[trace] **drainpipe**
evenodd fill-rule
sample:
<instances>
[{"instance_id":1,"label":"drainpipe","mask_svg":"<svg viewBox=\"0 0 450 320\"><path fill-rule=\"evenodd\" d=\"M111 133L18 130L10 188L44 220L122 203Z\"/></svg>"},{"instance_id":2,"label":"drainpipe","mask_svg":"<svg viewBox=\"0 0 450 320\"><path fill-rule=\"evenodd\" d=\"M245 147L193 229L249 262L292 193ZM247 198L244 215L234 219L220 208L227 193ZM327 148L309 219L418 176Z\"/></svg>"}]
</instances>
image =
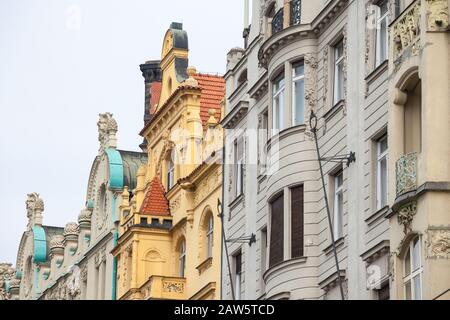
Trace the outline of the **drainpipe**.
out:
<instances>
[{"instance_id":1,"label":"drainpipe","mask_svg":"<svg viewBox=\"0 0 450 320\"><path fill-rule=\"evenodd\" d=\"M117 219L116 214L116 204L117 194L115 193L113 197L112 206L112 212L113 222L115 226L116 227L114 232L113 233L113 249L117 247L118 241L118 229L116 223ZM113 256L112 277L112 295L111 299L116 301L117 283L117 258Z\"/></svg>"}]
</instances>

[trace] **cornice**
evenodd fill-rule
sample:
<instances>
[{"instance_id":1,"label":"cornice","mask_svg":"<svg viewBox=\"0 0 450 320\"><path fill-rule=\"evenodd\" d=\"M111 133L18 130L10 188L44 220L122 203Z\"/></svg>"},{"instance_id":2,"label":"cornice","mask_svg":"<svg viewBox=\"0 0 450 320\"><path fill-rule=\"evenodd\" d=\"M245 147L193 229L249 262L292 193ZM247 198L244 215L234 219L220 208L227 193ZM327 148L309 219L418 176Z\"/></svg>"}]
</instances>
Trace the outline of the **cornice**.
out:
<instances>
[{"instance_id":1,"label":"cornice","mask_svg":"<svg viewBox=\"0 0 450 320\"><path fill-rule=\"evenodd\" d=\"M221 122L222 127L226 129L230 129L235 128L236 125L244 118L248 111L249 107L249 102L247 101L240 101L227 115Z\"/></svg>"}]
</instances>

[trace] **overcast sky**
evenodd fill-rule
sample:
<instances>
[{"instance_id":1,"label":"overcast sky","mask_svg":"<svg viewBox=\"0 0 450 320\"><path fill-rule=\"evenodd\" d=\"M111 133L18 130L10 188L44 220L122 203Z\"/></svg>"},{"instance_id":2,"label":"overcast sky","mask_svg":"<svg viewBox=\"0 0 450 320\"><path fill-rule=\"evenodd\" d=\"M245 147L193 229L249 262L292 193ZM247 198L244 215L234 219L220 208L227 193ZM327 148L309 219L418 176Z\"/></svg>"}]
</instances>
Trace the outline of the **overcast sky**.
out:
<instances>
[{"instance_id":1,"label":"overcast sky","mask_svg":"<svg viewBox=\"0 0 450 320\"><path fill-rule=\"evenodd\" d=\"M224 74L226 64L226 54L231 47L242 46L243 12L243 0L54 0L0 0L0 262L15 262L18 245L27 223L25 203L27 193L39 192L45 203L44 225L63 226L68 222L75 221L84 204L89 171L98 149L96 125L99 113L112 112L119 125L118 144L120 149L138 151L142 139L138 134L143 125L144 83L138 66L147 60L160 58L163 35L172 21L182 22L189 35L190 61L199 71Z\"/></svg>"}]
</instances>

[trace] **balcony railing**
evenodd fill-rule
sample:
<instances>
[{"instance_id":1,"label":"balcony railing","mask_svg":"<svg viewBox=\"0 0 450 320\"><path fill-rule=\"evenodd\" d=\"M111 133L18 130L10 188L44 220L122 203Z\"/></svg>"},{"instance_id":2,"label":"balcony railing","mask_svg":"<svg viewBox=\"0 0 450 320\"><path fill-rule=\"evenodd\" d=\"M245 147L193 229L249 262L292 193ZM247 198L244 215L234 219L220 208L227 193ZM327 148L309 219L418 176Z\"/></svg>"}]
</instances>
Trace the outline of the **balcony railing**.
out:
<instances>
[{"instance_id":1,"label":"balcony railing","mask_svg":"<svg viewBox=\"0 0 450 320\"><path fill-rule=\"evenodd\" d=\"M274 34L280 32L282 29L283 31L284 19L284 10L282 7L275 15L273 18L272 23L272 34Z\"/></svg>"},{"instance_id":2,"label":"balcony railing","mask_svg":"<svg viewBox=\"0 0 450 320\"><path fill-rule=\"evenodd\" d=\"M413 4L398 17L391 26L391 33L393 56L394 61L401 57L405 52L409 51L415 55L420 48L420 32L421 2L420 0L416 0Z\"/></svg>"},{"instance_id":3,"label":"balcony railing","mask_svg":"<svg viewBox=\"0 0 450 320\"><path fill-rule=\"evenodd\" d=\"M396 189L397 197L403 194L417 189L417 153L410 153L403 156L397 161L396 166Z\"/></svg>"},{"instance_id":4,"label":"balcony railing","mask_svg":"<svg viewBox=\"0 0 450 320\"><path fill-rule=\"evenodd\" d=\"M140 289L141 294L144 300L149 300L156 299L179 300L186 300L186 278L168 277L156 276L152 276Z\"/></svg>"},{"instance_id":5,"label":"balcony railing","mask_svg":"<svg viewBox=\"0 0 450 320\"><path fill-rule=\"evenodd\" d=\"M301 23L301 11L302 5L301 7L302 1L300 0L292 0L287 2L284 7L279 9L272 19L271 36L277 33L290 26L297 25Z\"/></svg>"},{"instance_id":6,"label":"balcony railing","mask_svg":"<svg viewBox=\"0 0 450 320\"><path fill-rule=\"evenodd\" d=\"M297 25L301 23L301 0L292 0L290 3L290 10L291 8L290 15L290 25Z\"/></svg>"}]
</instances>

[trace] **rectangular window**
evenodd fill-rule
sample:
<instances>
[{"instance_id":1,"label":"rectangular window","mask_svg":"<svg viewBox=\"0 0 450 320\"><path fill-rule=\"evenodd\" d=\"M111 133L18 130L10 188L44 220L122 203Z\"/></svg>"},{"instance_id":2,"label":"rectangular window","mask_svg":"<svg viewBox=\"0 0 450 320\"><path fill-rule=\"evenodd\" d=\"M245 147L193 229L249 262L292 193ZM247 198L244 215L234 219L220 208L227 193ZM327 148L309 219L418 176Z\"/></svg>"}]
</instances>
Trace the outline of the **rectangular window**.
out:
<instances>
[{"instance_id":1,"label":"rectangular window","mask_svg":"<svg viewBox=\"0 0 450 320\"><path fill-rule=\"evenodd\" d=\"M261 288L264 289L264 283L263 276L267 269L267 230L266 228L261 231L261 238L260 257L260 266L261 264L260 280Z\"/></svg>"},{"instance_id":2,"label":"rectangular window","mask_svg":"<svg viewBox=\"0 0 450 320\"><path fill-rule=\"evenodd\" d=\"M334 105L335 105L344 98L344 50L343 39L337 44L335 45L334 50Z\"/></svg>"},{"instance_id":3,"label":"rectangular window","mask_svg":"<svg viewBox=\"0 0 450 320\"><path fill-rule=\"evenodd\" d=\"M291 257L295 258L304 257L304 186L302 185L291 189Z\"/></svg>"},{"instance_id":4,"label":"rectangular window","mask_svg":"<svg viewBox=\"0 0 450 320\"><path fill-rule=\"evenodd\" d=\"M293 85L292 92L293 92L292 111L293 118L292 119L292 125L295 126L299 125L304 124L305 120L304 110L305 96L305 84L304 63L302 62L293 65L292 68Z\"/></svg>"},{"instance_id":5,"label":"rectangular window","mask_svg":"<svg viewBox=\"0 0 450 320\"><path fill-rule=\"evenodd\" d=\"M376 66L381 65L384 61L388 59L388 32L389 18L388 1L384 0L378 3L377 8L377 25L376 48Z\"/></svg>"},{"instance_id":6,"label":"rectangular window","mask_svg":"<svg viewBox=\"0 0 450 320\"><path fill-rule=\"evenodd\" d=\"M234 148L234 152L235 160L234 164L235 168L235 197L236 197L240 196L243 192L243 183L244 149L244 143L243 138L240 138L235 141Z\"/></svg>"},{"instance_id":7,"label":"rectangular window","mask_svg":"<svg viewBox=\"0 0 450 320\"><path fill-rule=\"evenodd\" d=\"M259 159L258 168L258 173L261 174L266 171L266 158L267 160L266 151L266 145L268 138L268 113L267 111L260 115L261 117L261 121L258 133L258 161Z\"/></svg>"},{"instance_id":8,"label":"rectangular window","mask_svg":"<svg viewBox=\"0 0 450 320\"><path fill-rule=\"evenodd\" d=\"M422 300L422 280L423 268L421 254L421 241L420 237L416 237L415 239L411 241L410 246L405 256L404 261L404 278L403 276L405 300Z\"/></svg>"},{"instance_id":9,"label":"rectangular window","mask_svg":"<svg viewBox=\"0 0 450 320\"><path fill-rule=\"evenodd\" d=\"M343 196L343 175L342 171L334 176L334 198L333 223L333 227L334 237L335 241L343 237L343 201L344 203Z\"/></svg>"},{"instance_id":10,"label":"rectangular window","mask_svg":"<svg viewBox=\"0 0 450 320\"><path fill-rule=\"evenodd\" d=\"M387 204L388 198L388 141L387 136L383 136L382 138L378 140L377 145L377 210L384 208Z\"/></svg>"},{"instance_id":11,"label":"rectangular window","mask_svg":"<svg viewBox=\"0 0 450 320\"><path fill-rule=\"evenodd\" d=\"M272 86L273 97L272 106L272 129L276 131L278 130L280 131L284 129L284 104L285 82L284 73L283 73L275 79Z\"/></svg>"},{"instance_id":12,"label":"rectangular window","mask_svg":"<svg viewBox=\"0 0 450 320\"><path fill-rule=\"evenodd\" d=\"M242 281L242 253L240 252L234 256L234 267L235 273L234 277L235 283L234 282L235 297L236 301L241 299Z\"/></svg>"},{"instance_id":13,"label":"rectangular window","mask_svg":"<svg viewBox=\"0 0 450 320\"><path fill-rule=\"evenodd\" d=\"M269 264L269 268L279 263L283 262L284 258L284 197L282 193L279 197L272 201L270 205L271 211L271 226L270 241Z\"/></svg>"}]
</instances>

